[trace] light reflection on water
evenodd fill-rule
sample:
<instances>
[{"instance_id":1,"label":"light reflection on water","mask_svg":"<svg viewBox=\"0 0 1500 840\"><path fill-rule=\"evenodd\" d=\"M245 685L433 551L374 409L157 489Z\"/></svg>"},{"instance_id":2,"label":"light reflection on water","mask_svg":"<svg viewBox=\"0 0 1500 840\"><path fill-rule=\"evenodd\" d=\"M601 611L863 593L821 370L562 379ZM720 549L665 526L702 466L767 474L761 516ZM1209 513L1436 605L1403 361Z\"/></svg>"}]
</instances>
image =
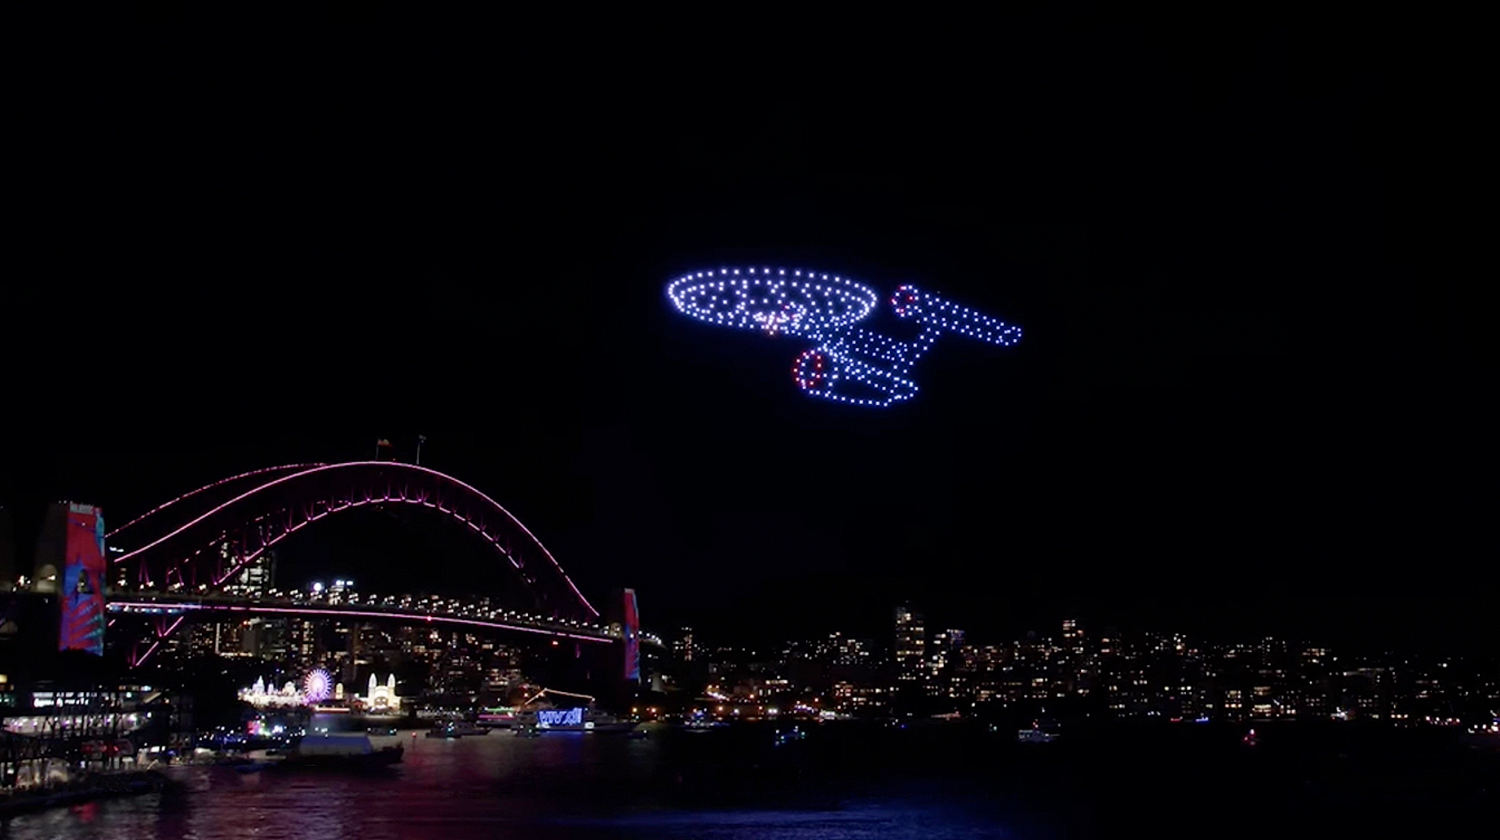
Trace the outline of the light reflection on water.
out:
<instances>
[{"instance_id":1,"label":"light reflection on water","mask_svg":"<svg viewBox=\"0 0 1500 840\"><path fill-rule=\"evenodd\" d=\"M181 786L178 790L11 818L2 835L17 840L282 840L461 840L465 838L689 838L773 838L777 840L845 840L921 838L1042 837L1053 832L1001 830L993 814L957 806L944 795L907 788L897 790L847 789L813 798L801 796L796 767L682 759L684 737L673 733L640 740L608 735L557 733L538 738L516 738L502 732L456 740L399 738L408 747L402 765L387 772L359 774L301 771L242 773L223 767L172 768L169 773ZM703 740L687 742L701 759ZM377 746L399 739L376 738Z\"/></svg>"}]
</instances>

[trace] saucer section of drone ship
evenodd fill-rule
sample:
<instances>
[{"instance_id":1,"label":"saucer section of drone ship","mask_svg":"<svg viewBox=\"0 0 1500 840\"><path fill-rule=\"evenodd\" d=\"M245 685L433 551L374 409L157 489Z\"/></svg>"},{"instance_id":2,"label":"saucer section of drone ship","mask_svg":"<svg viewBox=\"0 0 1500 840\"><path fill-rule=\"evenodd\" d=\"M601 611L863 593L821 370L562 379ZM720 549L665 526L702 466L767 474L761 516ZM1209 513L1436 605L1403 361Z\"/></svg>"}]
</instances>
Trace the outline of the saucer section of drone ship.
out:
<instances>
[{"instance_id":1,"label":"saucer section of drone ship","mask_svg":"<svg viewBox=\"0 0 1500 840\"><path fill-rule=\"evenodd\" d=\"M834 275L797 269L754 267L693 272L669 283L667 293L678 310L698 320L721 326L754 330L770 334L819 338L829 332L861 321L873 311L880 297L868 286Z\"/></svg>"}]
</instances>

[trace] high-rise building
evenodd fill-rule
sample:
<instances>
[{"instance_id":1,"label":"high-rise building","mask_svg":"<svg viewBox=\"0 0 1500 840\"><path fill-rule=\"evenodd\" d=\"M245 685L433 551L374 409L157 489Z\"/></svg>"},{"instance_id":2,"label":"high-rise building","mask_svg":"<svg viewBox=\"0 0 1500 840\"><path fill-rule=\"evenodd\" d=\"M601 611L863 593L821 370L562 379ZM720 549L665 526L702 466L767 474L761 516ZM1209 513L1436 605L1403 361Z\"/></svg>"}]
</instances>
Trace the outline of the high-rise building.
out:
<instances>
[{"instance_id":1,"label":"high-rise building","mask_svg":"<svg viewBox=\"0 0 1500 840\"><path fill-rule=\"evenodd\" d=\"M1097 675L1093 656L1089 656L1083 624L1078 618L1064 618L1061 624L1061 634L1056 653L1054 677L1054 688L1061 694L1089 694Z\"/></svg>"},{"instance_id":2,"label":"high-rise building","mask_svg":"<svg viewBox=\"0 0 1500 840\"><path fill-rule=\"evenodd\" d=\"M317 626L314 621L301 617L292 617L287 620L286 643L286 654L290 664L295 668L308 668L316 664L317 651Z\"/></svg>"},{"instance_id":3,"label":"high-rise building","mask_svg":"<svg viewBox=\"0 0 1500 840\"><path fill-rule=\"evenodd\" d=\"M673 645L673 653L680 662L692 662L694 657L694 635L692 627L682 627L679 631L679 638Z\"/></svg>"},{"instance_id":4,"label":"high-rise building","mask_svg":"<svg viewBox=\"0 0 1500 840\"><path fill-rule=\"evenodd\" d=\"M219 622L207 622L198 624L191 624L184 628L185 632L175 633L168 641L179 643L175 647L178 655L193 659L215 655L219 640Z\"/></svg>"},{"instance_id":5,"label":"high-rise building","mask_svg":"<svg viewBox=\"0 0 1500 840\"><path fill-rule=\"evenodd\" d=\"M1084 632L1082 622L1074 618L1067 618L1062 620L1062 636L1060 645L1069 655L1081 658L1085 651Z\"/></svg>"},{"instance_id":6,"label":"high-rise building","mask_svg":"<svg viewBox=\"0 0 1500 840\"><path fill-rule=\"evenodd\" d=\"M225 593L250 597L260 597L274 587L275 569L276 562L274 552L270 550L266 550L240 568L224 586ZM220 547L226 566L232 563L228 544Z\"/></svg>"},{"instance_id":7,"label":"high-rise building","mask_svg":"<svg viewBox=\"0 0 1500 840\"><path fill-rule=\"evenodd\" d=\"M925 687L929 696L954 696L953 676L957 665L957 652L964 639L964 630L946 629L935 633L926 651L926 672L924 676Z\"/></svg>"},{"instance_id":8,"label":"high-rise building","mask_svg":"<svg viewBox=\"0 0 1500 840\"><path fill-rule=\"evenodd\" d=\"M895 676L898 683L923 683L925 656L925 628L922 613L909 605L901 605L894 610L894 636L893 657L895 668Z\"/></svg>"},{"instance_id":9,"label":"high-rise building","mask_svg":"<svg viewBox=\"0 0 1500 840\"><path fill-rule=\"evenodd\" d=\"M289 640L289 621L283 617L272 619L262 619L255 631L255 648L257 656L277 661L285 660L288 654Z\"/></svg>"},{"instance_id":10,"label":"high-rise building","mask_svg":"<svg viewBox=\"0 0 1500 840\"><path fill-rule=\"evenodd\" d=\"M228 657L253 656L255 643L254 624L259 619L244 619L233 621L220 621L212 623L214 636L213 651L216 655Z\"/></svg>"},{"instance_id":11,"label":"high-rise building","mask_svg":"<svg viewBox=\"0 0 1500 840\"><path fill-rule=\"evenodd\" d=\"M333 630L333 639L326 656L330 672L338 674L341 681L353 684L357 678L357 667L360 649L360 625L340 623Z\"/></svg>"}]
</instances>

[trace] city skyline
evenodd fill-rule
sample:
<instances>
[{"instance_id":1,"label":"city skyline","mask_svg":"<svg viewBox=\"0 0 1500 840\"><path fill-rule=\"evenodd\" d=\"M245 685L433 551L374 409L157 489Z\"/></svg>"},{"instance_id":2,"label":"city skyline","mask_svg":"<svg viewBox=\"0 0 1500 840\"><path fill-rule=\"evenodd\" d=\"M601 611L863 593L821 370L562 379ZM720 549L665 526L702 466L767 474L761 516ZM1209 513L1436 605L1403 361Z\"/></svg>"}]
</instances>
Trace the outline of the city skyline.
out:
<instances>
[{"instance_id":1,"label":"city skyline","mask_svg":"<svg viewBox=\"0 0 1500 840\"><path fill-rule=\"evenodd\" d=\"M1098 593L1006 592L1003 578L989 578L984 584L1000 588L995 601L933 597L931 584L879 590L874 599L891 604L914 599L933 602L967 624L992 632L1020 632L1065 611L1100 616L1104 622L1133 628L1168 624L1204 635L1254 637L1263 634L1325 639L1330 643L1375 648L1417 649L1425 644L1458 642L1476 654L1492 649L1493 640L1483 632L1483 612L1476 601L1472 614L1448 616L1446 638L1443 628L1393 627L1372 634L1367 626L1339 629L1328 622L1329 614L1362 606L1368 615L1400 615L1391 606L1397 596L1373 597L1359 593L1332 596L1316 592L1278 592L1277 603L1290 607L1280 619L1269 620L1257 611L1260 598L1234 604L1212 603L1210 617L1188 605L1153 602L1131 605ZM445 571L424 567L422 578L432 584L422 591L459 595L473 586L472 569L484 569L493 559L464 534L439 522L390 511L378 514L348 515L348 521L323 523L285 544L284 572L308 581L348 576L387 591L405 591L403 564L384 569L370 563L369 556L399 557L403 550L416 557L434 552L454 558ZM645 602L667 626L692 623L740 642L752 641L740 616L726 616L716 606L670 601L675 587L668 587L662 600L648 587ZM865 609L831 621L823 617L777 616L777 622L757 624L761 637L781 635L781 631L816 632L834 626L870 628L872 611ZM20 543L28 538L24 520L17 529ZM610 581L615 588L630 582L624 574ZM28 560L23 546L18 559ZM501 594L498 585L489 594Z\"/></svg>"},{"instance_id":2,"label":"city skyline","mask_svg":"<svg viewBox=\"0 0 1500 840\"><path fill-rule=\"evenodd\" d=\"M837 631L750 647L728 644L686 626L669 631L653 647L640 701L689 715L704 702L719 701L717 716L751 719L795 708L868 716L933 713L991 717L1038 707L1076 719L1097 714L1106 719L1173 722L1312 721L1370 721L1403 726L1454 726L1471 719L1489 722L1500 693L1495 656L1465 656L1456 651L1384 652L1339 649L1314 640L1262 637L1252 640L1210 639L1165 629L1099 627L1077 616L1058 619L1047 629L1011 638L987 637L927 616L909 603L890 611L884 639ZM516 691L535 692L524 636L418 622L372 623L359 612L339 618L317 608L303 616L208 620L185 628L162 650L168 672L214 657L237 674L255 673L256 690L317 678L353 693L361 685L383 685L387 705L400 701L405 709L506 705ZM361 593L347 580L293 597L304 603L370 605L408 601L410 597ZM280 704L300 704L296 691L277 689ZM492 608L478 602L459 614ZM267 592L284 603L290 593Z\"/></svg>"}]
</instances>

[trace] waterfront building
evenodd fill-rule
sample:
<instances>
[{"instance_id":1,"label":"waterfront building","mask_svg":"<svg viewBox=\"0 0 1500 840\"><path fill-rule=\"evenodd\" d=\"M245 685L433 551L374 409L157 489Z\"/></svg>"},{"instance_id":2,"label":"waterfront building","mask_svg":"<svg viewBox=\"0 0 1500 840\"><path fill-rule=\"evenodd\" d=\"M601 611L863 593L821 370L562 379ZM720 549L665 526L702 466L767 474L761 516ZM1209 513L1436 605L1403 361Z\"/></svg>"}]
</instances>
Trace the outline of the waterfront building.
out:
<instances>
[{"instance_id":1,"label":"waterfront building","mask_svg":"<svg viewBox=\"0 0 1500 840\"><path fill-rule=\"evenodd\" d=\"M191 698L148 685L132 684L96 684L74 678L60 681L40 680L14 686L3 675L0 687L11 688L5 709L0 709L0 795L30 787L67 783L90 773L135 767L155 751L190 747L193 730Z\"/></svg>"},{"instance_id":2,"label":"waterfront building","mask_svg":"<svg viewBox=\"0 0 1500 840\"><path fill-rule=\"evenodd\" d=\"M372 673L369 678L367 692L362 701L365 710L375 712L394 712L399 710L400 706L399 699L396 694L396 679L394 673L390 674L386 682L382 683L378 681L376 675Z\"/></svg>"},{"instance_id":3,"label":"waterfront building","mask_svg":"<svg viewBox=\"0 0 1500 840\"><path fill-rule=\"evenodd\" d=\"M832 687L829 693L832 708L838 712L850 714L879 714L889 712L890 693L884 686L864 685L846 682L837 682Z\"/></svg>"},{"instance_id":4,"label":"waterfront building","mask_svg":"<svg viewBox=\"0 0 1500 840\"><path fill-rule=\"evenodd\" d=\"M258 678L252 686L242 689L237 693L240 700L256 708L291 708L306 704L304 692L294 681L287 681L279 688L262 678Z\"/></svg>"}]
</instances>

